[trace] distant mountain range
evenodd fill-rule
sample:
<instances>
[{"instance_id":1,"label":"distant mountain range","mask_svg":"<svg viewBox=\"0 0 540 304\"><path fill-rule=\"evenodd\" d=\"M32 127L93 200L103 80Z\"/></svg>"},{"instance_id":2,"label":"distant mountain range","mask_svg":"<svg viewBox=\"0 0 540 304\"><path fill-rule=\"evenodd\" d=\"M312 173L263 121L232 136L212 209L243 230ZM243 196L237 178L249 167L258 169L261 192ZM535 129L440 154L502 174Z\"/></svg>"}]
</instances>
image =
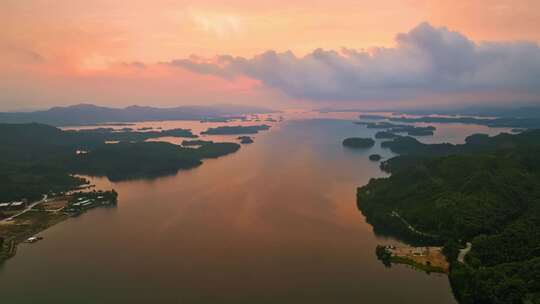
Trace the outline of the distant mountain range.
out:
<instances>
[{"instance_id":1,"label":"distant mountain range","mask_svg":"<svg viewBox=\"0 0 540 304\"><path fill-rule=\"evenodd\" d=\"M488 117L511 118L540 118L540 106L505 107L483 106L477 106L475 107L471 107L456 109L439 110L429 109L424 110L422 109L402 111L400 113L423 115L439 114L444 115L462 115L479 116Z\"/></svg>"},{"instance_id":2,"label":"distant mountain range","mask_svg":"<svg viewBox=\"0 0 540 304\"><path fill-rule=\"evenodd\" d=\"M30 112L0 112L0 123L27 123L34 122L58 126L79 125L118 122L152 121L163 120L199 120L220 117L251 114L258 113L270 113L275 111L265 108L252 106L234 105L190 106L182 106L171 108L159 108L143 106L131 106L124 108L115 108L103 107L90 104L81 104L65 107L56 107L46 110Z\"/></svg>"},{"instance_id":3,"label":"distant mountain range","mask_svg":"<svg viewBox=\"0 0 540 304\"><path fill-rule=\"evenodd\" d=\"M414 109L371 109L369 110L357 108L351 108L343 109L330 107L318 109L318 111L323 113L328 112L362 112L366 113L371 112L392 112L396 114L428 115L438 114L441 115L460 115L486 117L513 118L535 118L533 119L540 118L540 106L535 105L525 106L491 106L485 105L483 106L476 106L448 109L441 108L423 107L419 106Z\"/></svg>"}]
</instances>

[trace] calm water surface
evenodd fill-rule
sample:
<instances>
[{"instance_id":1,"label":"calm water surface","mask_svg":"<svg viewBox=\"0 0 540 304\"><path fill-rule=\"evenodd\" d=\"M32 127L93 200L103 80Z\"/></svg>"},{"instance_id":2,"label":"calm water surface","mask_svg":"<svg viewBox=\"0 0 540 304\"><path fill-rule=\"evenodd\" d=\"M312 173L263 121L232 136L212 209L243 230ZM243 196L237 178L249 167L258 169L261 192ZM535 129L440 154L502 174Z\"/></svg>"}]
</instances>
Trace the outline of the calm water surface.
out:
<instances>
[{"instance_id":1,"label":"calm water surface","mask_svg":"<svg viewBox=\"0 0 540 304\"><path fill-rule=\"evenodd\" d=\"M255 144L244 146L238 153L205 162L201 167L159 179L131 181L111 184L105 177L92 180L100 187L119 191L118 208L94 210L53 227L41 234L46 239L36 244L19 246L18 255L0 268L0 294L2 303L354 303L455 303L446 276L418 272L403 266L384 267L375 257L374 250L377 244L393 241L376 237L356 206L355 195L356 187L367 183L370 178L384 176L377 164L368 160L368 154L377 153L389 158L390 152L379 148L378 144L370 150L356 151L343 148L340 141L347 136L372 136L376 131L352 124L350 120L325 119L292 120L278 124L270 131L256 135ZM449 126L441 125L436 137L424 140L462 142L465 136L476 131L487 131L477 126ZM185 127L186 122L168 123L169 127Z\"/></svg>"}]
</instances>

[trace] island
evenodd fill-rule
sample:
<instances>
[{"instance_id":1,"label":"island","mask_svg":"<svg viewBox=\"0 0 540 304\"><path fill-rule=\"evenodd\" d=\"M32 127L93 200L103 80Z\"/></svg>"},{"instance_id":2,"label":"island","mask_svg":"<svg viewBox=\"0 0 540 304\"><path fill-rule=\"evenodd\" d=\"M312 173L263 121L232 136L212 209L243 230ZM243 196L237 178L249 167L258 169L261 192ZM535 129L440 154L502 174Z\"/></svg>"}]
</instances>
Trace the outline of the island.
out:
<instances>
[{"instance_id":1,"label":"island","mask_svg":"<svg viewBox=\"0 0 540 304\"><path fill-rule=\"evenodd\" d=\"M254 142L252 137L248 136L241 136L236 139L240 140L241 145L242 144L250 144Z\"/></svg>"},{"instance_id":2,"label":"island","mask_svg":"<svg viewBox=\"0 0 540 304\"><path fill-rule=\"evenodd\" d=\"M369 138L351 137L352 138L347 138L343 140L342 145L351 148L369 148L373 146L374 146L375 142L373 139Z\"/></svg>"},{"instance_id":3,"label":"island","mask_svg":"<svg viewBox=\"0 0 540 304\"><path fill-rule=\"evenodd\" d=\"M383 122L369 122L361 121L357 121L353 123L359 125L364 125L369 129L385 129L396 128L405 125L395 124L391 123L382 121Z\"/></svg>"},{"instance_id":4,"label":"island","mask_svg":"<svg viewBox=\"0 0 540 304\"><path fill-rule=\"evenodd\" d=\"M396 124L384 121L380 122L366 122L360 121L354 123L360 125L365 125L369 129L386 129L386 132L378 132L379 136L390 136L388 137L378 137L381 138L392 138L391 134L396 133L406 133L410 136L430 136L434 135L435 127L433 126L417 127L417 126L401 124Z\"/></svg>"},{"instance_id":5,"label":"island","mask_svg":"<svg viewBox=\"0 0 540 304\"><path fill-rule=\"evenodd\" d=\"M375 138L378 139L392 139L397 137L401 135L398 135L391 132L385 131L379 131L375 134Z\"/></svg>"},{"instance_id":6,"label":"island","mask_svg":"<svg viewBox=\"0 0 540 304\"><path fill-rule=\"evenodd\" d=\"M84 138L87 140L91 140L103 142L104 141L133 142L139 142L154 138L167 137L197 138L198 136L192 133L191 130L178 128L174 129L155 131L144 131L142 132L124 128L119 130L116 130L112 128L94 128L96 129L69 130L64 132L71 133L75 137Z\"/></svg>"},{"instance_id":7,"label":"island","mask_svg":"<svg viewBox=\"0 0 540 304\"><path fill-rule=\"evenodd\" d=\"M221 123L225 123L230 121L234 119L233 118L223 117L209 117L211 118L206 118L199 121L202 123L214 122ZM243 119L246 117L243 117L239 119Z\"/></svg>"},{"instance_id":8,"label":"island","mask_svg":"<svg viewBox=\"0 0 540 304\"><path fill-rule=\"evenodd\" d=\"M382 159L381 155L377 154L372 154L369 156L369 160L374 161L380 161Z\"/></svg>"},{"instance_id":9,"label":"island","mask_svg":"<svg viewBox=\"0 0 540 304\"><path fill-rule=\"evenodd\" d=\"M468 137L465 144L458 145L444 144L423 144L410 137L398 137L386 145L400 155L384 162L387 170L392 173L391 177L374 179L357 191L358 207L378 235L391 236L412 244L410 248L396 250L385 246L376 249L377 256L386 263L405 263L432 272L433 260L430 256L432 252L439 251L446 257L450 282L459 303L536 303L540 298L537 282L540 275L540 183L540 130L530 130L519 134L502 134L492 137L480 134Z\"/></svg>"},{"instance_id":10,"label":"island","mask_svg":"<svg viewBox=\"0 0 540 304\"><path fill-rule=\"evenodd\" d=\"M434 134L433 127L413 127L411 128L407 128L403 130L401 129L395 130L397 129L391 129L390 132L394 132L398 133L401 132L405 132L409 135L412 136L433 136Z\"/></svg>"},{"instance_id":11,"label":"island","mask_svg":"<svg viewBox=\"0 0 540 304\"><path fill-rule=\"evenodd\" d=\"M540 128L540 118L529 117L525 118L517 117L491 118L465 117L450 117L430 116L416 117L414 118L402 116L403 117L393 117L389 119L392 121L414 123L420 122L425 123L451 123L474 124L488 126L488 127L515 128L529 129Z\"/></svg>"},{"instance_id":12,"label":"island","mask_svg":"<svg viewBox=\"0 0 540 304\"><path fill-rule=\"evenodd\" d=\"M233 135L252 134L256 134L260 131L270 130L270 125L255 125L251 126L222 126L208 129L200 134L211 135Z\"/></svg>"},{"instance_id":13,"label":"island","mask_svg":"<svg viewBox=\"0 0 540 304\"><path fill-rule=\"evenodd\" d=\"M213 141L197 140L186 140L182 141L181 145L185 147L189 147L200 146L209 144L213 144Z\"/></svg>"},{"instance_id":14,"label":"island","mask_svg":"<svg viewBox=\"0 0 540 304\"><path fill-rule=\"evenodd\" d=\"M360 120L361 119L370 120L380 120L387 119L387 117L382 115L368 114L363 114L359 115Z\"/></svg>"}]
</instances>

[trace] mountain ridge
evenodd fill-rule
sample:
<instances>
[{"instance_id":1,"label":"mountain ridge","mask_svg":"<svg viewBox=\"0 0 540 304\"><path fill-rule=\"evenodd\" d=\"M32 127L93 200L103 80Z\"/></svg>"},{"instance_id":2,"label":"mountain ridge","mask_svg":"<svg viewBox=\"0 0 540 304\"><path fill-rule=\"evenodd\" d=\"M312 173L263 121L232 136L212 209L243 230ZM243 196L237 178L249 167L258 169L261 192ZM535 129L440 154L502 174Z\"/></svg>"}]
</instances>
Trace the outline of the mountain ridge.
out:
<instances>
[{"instance_id":1,"label":"mountain ridge","mask_svg":"<svg viewBox=\"0 0 540 304\"><path fill-rule=\"evenodd\" d=\"M176 120L199 120L211 118L231 116L238 116L257 113L271 113L276 111L266 108L253 106L237 105L186 106L180 106L168 108L162 108L146 106L133 105L122 108L105 107L92 104L84 103L80 104L62 107L58 106L43 110L28 112L0 112L0 123L40 123L60 126L94 124L114 122L121 122L123 123L141 121Z\"/></svg>"}]
</instances>

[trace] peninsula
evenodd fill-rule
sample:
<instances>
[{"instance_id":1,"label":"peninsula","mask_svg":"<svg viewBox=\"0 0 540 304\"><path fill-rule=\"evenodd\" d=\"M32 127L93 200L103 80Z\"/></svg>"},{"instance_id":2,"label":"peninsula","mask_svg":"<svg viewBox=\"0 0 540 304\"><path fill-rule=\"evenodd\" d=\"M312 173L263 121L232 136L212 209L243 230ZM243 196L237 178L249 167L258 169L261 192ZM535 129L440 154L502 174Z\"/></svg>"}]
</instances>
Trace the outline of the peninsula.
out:
<instances>
[{"instance_id":1,"label":"peninsula","mask_svg":"<svg viewBox=\"0 0 540 304\"><path fill-rule=\"evenodd\" d=\"M534 283L540 274L540 224L540 129L515 135L503 134L497 136L477 135L470 136L463 145L440 144L423 144L410 137L399 137L384 145L400 155L384 162L382 166L393 174L388 178L372 179L367 185L358 189L357 198L358 206L377 234L389 235L419 246L442 246L442 251L450 263L449 276L456 297L463 303L514 303L538 300L538 288ZM473 246L465 246L468 241ZM522 287L513 288L516 284Z\"/></svg>"},{"instance_id":2,"label":"peninsula","mask_svg":"<svg viewBox=\"0 0 540 304\"><path fill-rule=\"evenodd\" d=\"M0 124L0 140L4 143L0 148L0 167L5 177L0 185L0 200L37 199L50 191L61 192L73 189L83 182L71 174L82 174L106 176L114 180L128 179L141 177L148 178L175 173L178 169L188 169L201 165L203 159L219 157L237 151L241 146L236 143L209 143L197 148L190 148L163 142L144 142L147 132L159 137L164 134L185 136L192 133L182 129L142 132L123 131L119 132L103 131L64 131L52 126L32 123L34 124ZM122 140L116 144L106 144L105 142L113 138L119 139L117 133L122 134Z\"/></svg>"},{"instance_id":3,"label":"peninsula","mask_svg":"<svg viewBox=\"0 0 540 304\"><path fill-rule=\"evenodd\" d=\"M255 125L251 126L222 126L208 129L200 134L211 135L234 135L251 134L255 134L261 131L269 130L271 126L267 125Z\"/></svg>"},{"instance_id":4,"label":"peninsula","mask_svg":"<svg viewBox=\"0 0 540 304\"><path fill-rule=\"evenodd\" d=\"M195 137L190 130L181 129L141 132L126 129L119 131L103 128L80 131L66 131L47 125L33 123L29 124L0 124L0 173L0 262L14 255L17 244L28 238L35 240L33 235L72 216L76 216L93 207L116 205L117 195L115 191L101 192L69 193L87 185L88 181L76 175L105 176L114 181L138 178L152 178L175 173L179 170L193 168L201 165L204 159L220 157L237 151L241 146L236 143L197 142L197 147L184 147L164 142L145 142L146 139L164 136ZM106 144L111 140L118 140L116 144ZM192 146L190 141L185 146Z\"/></svg>"},{"instance_id":5,"label":"peninsula","mask_svg":"<svg viewBox=\"0 0 540 304\"><path fill-rule=\"evenodd\" d=\"M4 203L0 204L0 265L5 261L16 254L17 247L20 243L25 242L30 243L38 241L42 238L36 235L48 228L61 222L71 217L77 216L91 209L99 207L115 207L117 203L118 195L113 189L112 191L101 191L79 192L68 194L63 193L44 195L41 200L34 202L23 201L19 202Z\"/></svg>"}]
</instances>

